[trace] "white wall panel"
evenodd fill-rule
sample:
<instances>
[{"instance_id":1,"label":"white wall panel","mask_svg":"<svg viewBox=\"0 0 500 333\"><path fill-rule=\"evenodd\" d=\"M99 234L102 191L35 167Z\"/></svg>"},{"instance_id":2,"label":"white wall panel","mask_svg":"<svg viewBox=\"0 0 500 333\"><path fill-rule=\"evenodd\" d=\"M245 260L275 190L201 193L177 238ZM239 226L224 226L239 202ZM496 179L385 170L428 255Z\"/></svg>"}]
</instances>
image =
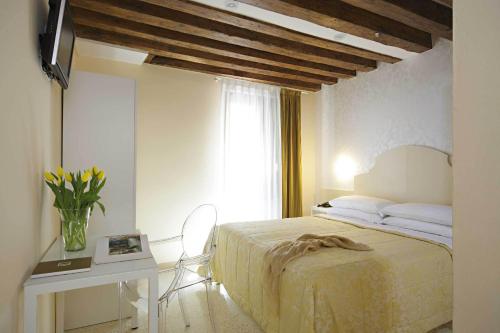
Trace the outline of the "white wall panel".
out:
<instances>
[{"instance_id":1,"label":"white wall panel","mask_svg":"<svg viewBox=\"0 0 500 333\"><path fill-rule=\"evenodd\" d=\"M106 208L105 217L96 206L90 220L88 232L89 237L134 232L136 223L135 176L135 80L121 77L78 71L73 71L69 88L64 95L63 126L63 165L66 170L81 170L95 165L104 170L107 178L107 182L101 193L102 201ZM114 285L65 292L65 330L117 319L118 315L117 289Z\"/></svg>"},{"instance_id":2,"label":"white wall panel","mask_svg":"<svg viewBox=\"0 0 500 333\"><path fill-rule=\"evenodd\" d=\"M64 95L63 136L63 165L65 169L72 170L89 168L95 165L104 170L107 178L107 182L101 193L103 203L106 207L106 216L102 215L99 209L95 209L90 221L89 234L94 235L118 234L135 231L135 81L131 79L99 74L77 71L73 71L71 79L71 86Z\"/></svg>"}]
</instances>

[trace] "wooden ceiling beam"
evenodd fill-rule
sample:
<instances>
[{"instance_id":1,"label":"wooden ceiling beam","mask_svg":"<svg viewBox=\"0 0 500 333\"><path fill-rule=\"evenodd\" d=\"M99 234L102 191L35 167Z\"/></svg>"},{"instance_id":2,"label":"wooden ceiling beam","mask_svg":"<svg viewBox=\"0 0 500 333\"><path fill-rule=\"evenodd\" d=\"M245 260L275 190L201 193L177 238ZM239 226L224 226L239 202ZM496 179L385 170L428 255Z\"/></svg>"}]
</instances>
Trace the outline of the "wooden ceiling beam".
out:
<instances>
[{"instance_id":1,"label":"wooden ceiling beam","mask_svg":"<svg viewBox=\"0 0 500 333\"><path fill-rule=\"evenodd\" d=\"M207 52L162 43L118 33L114 33L80 24L76 24L76 30L79 37L140 50L159 56L220 67L276 77L319 84L333 84L338 81L334 78L321 76L309 73L297 71L279 67L214 54Z\"/></svg>"},{"instance_id":2,"label":"wooden ceiling beam","mask_svg":"<svg viewBox=\"0 0 500 333\"><path fill-rule=\"evenodd\" d=\"M333 51L289 40L268 35L215 21L205 18L135 0L72 0L71 5L100 12L134 21L202 37L208 38L241 46L284 55L291 57L339 67L354 70L371 70L376 68L376 61L360 57Z\"/></svg>"},{"instance_id":3,"label":"wooden ceiling beam","mask_svg":"<svg viewBox=\"0 0 500 333\"><path fill-rule=\"evenodd\" d=\"M280 67L284 67L295 70L332 78L345 78L357 75L355 71L298 59L272 53L239 46L217 41L203 37L199 37L176 31L165 29L99 13L89 10L76 7L71 7L76 24L94 27L111 32L124 34L154 41L211 53L249 61L258 62L269 65Z\"/></svg>"},{"instance_id":4,"label":"wooden ceiling beam","mask_svg":"<svg viewBox=\"0 0 500 333\"><path fill-rule=\"evenodd\" d=\"M152 64L199 72L218 76L222 76L241 79L284 87L304 91L310 91L315 92L321 90L321 85L317 84L280 78L231 69L219 67L198 63L164 57L156 56L149 62Z\"/></svg>"},{"instance_id":5,"label":"wooden ceiling beam","mask_svg":"<svg viewBox=\"0 0 500 333\"><path fill-rule=\"evenodd\" d=\"M422 52L432 48L432 39L430 34L424 31L419 30L394 20L351 5L347 3L337 0L238 0L238 1L276 12L285 15L295 17L343 32L388 45L397 47L414 52Z\"/></svg>"},{"instance_id":6,"label":"wooden ceiling beam","mask_svg":"<svg viewBox=\"0 0 500 333\"><path fill-rule=\"evenodd\" d=\"M402 59L348 45L299 32L266 22L245 16L232 12L223 10L188 0L141 0L144 2L199 16L209 17L211 20L263 33L272 36L299 42L310 45L330 50L378 61L389 63L396 63Z\"/></svg>"},{"instance_id":7,"label":"wooden ceiling beam","mask_svg":"<svg viewBox=\"0 0 500 333\"><path fill-rule=\"evenodd\" d=\"M448 7L439 4L431 0L373 0L369 1L363 0L341 0L351 5L403 23L414 28L431 33L431 34L452 40L452 10Z\"/></svg>"},{"instance_id":8,"label":"wooden ceiling beam","mask_svg":"<svg viewBox=\"0 0 500 333\"><path fill-rule=\"evenodd\" d=\"M432 0L435 2L447 7L452 8L453 6L453 0Z\"/></svg>"}]
</instances>

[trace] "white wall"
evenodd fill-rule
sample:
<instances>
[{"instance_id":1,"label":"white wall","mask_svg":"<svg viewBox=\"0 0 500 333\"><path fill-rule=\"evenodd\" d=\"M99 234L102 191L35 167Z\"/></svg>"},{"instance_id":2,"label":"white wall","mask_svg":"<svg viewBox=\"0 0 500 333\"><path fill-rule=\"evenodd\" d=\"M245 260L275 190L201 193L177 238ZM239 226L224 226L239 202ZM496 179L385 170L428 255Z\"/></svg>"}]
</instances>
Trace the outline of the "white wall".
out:
<instances>
[{"instance_id":1,"label":"white wall","mask_svg":"<svg viewBox=\"0 0 500 333\"><path fill-rule=\"evenodd\" d=\"M137 130L136 138L137 154L137 227L143 232L149 234L151 239L156 239L173 236L180 233L182 224L187 215L196 205L206 202L217 202L218 187L217 178L219 170L218 159L221 130L220 104L221 84L216 81L214 76L210 75L152 65L133 65L107 60L85 57L77 57L75 67L80 70L134 78L136 82ZM308 213L310 206L314 200L314 185L315 107L315 94L303 95L302 112L303 155L304 177L304 213ZM165 248L162 258L173 260L178 254L179 247Z\"/></svg>"},{"instance_id":2,"label":"white wall","mask_svg":"<svg viewBox=\"0 0 500 333\"><path fill-rule=\"evenodd\" d=\"M213 76L150 65L134 65L94 58L78 57L75 66L81 70L132 78L136 80L136 226L143 232L148 234L151 239L156 239L173 236L180 233L182 224L189 211L199 204L216 200L216 184L219 129L219 104L220 84L215 81ZM178 254L173 250L166 256L172 259Z\"/></svg>"},{"instance_id":3,"label":"white wall","mask_svg":"<svg viewBox=\"0 0 500 333\"><path fill-rule=\"evenodd\" d=\"M318 118L320 149L318 176L318 190L326 188L348 189L352 184L339 182L335 179L333 171L334 163L339 154L348 154L357 165L357 173L366 172L372 167L376 157L386 150L402 145L414 144L430 146L446 152L452 152L451 135L452 85L452 55L451 42L440 39L433 49L395 64L379 64L379 68L371 72L358 74L356 78L342 80L336 85L323 87L320 98Z\"/></svg>"},{"instance_id":4,"label":"white wall","mask_svg":"<svg viewBox=\"0 0 500 333\"><path fill-rule=\"evenodd\" d=\"M50 82L42 71L38 55L38 34L43 31L47 13L47 0L25 0L21 1L0 1L0 39L2 43L0 58L0 171L1 178L0 195L0 262L2 266L0 289L0 333L22 332L22 284L31 273L34 266L59 232L59 226L55 209L52 208L53 196L43 182L43 171L49 169L55 170L60 161L60 133L61 113L60 104L61 98L59 85ZM38 332L54 332L54 295L39 296Z\"/></svg>"},{"instance_id":5,"label":"white wall","mask_svg":"<svg viewBox=\"0 0 500 333\"><path fill-rule=\"evenodd\" d=\"M453 333L484 332L499 332L500 326L500 147L500 41L496 35L500 28L500 1L496 0L471 1L467 0L454 0L454 110L453 114L454 176L454 245L454 308Z\"/></svg>"}]
</instances>

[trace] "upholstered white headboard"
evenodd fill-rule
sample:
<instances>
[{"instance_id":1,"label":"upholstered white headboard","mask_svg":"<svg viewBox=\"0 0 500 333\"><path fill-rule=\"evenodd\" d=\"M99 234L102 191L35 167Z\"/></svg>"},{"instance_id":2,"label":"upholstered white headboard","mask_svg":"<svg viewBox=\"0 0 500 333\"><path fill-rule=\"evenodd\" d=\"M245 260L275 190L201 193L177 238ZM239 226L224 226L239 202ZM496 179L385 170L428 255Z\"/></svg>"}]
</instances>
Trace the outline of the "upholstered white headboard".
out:
<instances>
[{"instance_id":1,"label":"upholstered white headboard","mask_svg":"<svg viewBox=\"0 0 500 333\"><path fill-rule=\"evenodd\" d=\"M354 178L354 193L380 197L399 202L420 202L451 205L452 199L452 173L449 155L429 147L419 146L402 146L383 153L377 157L374 167L368 173L359 175Z\"/></svg>"}]
</instances>

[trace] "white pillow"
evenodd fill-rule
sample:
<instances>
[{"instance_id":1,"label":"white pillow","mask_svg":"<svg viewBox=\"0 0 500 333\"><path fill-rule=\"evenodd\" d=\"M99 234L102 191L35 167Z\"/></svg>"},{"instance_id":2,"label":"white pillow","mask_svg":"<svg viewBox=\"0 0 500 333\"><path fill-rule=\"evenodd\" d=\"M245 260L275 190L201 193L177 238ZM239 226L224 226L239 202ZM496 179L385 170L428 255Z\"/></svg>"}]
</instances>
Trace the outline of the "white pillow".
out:
<instances>
[{"instance_id":1,"label":"white pillow","mask_svg":"<svg viewBox=\"0 0 500 333\"><path fill-rule=\"evenodd\" d=\"M366 196L356 195L352 195L350 196L343 196L329 201L329 203L332 207L339 208L343 208L354 209L359 210L363 212L375 214L379 214L382 208L394 204L394 202L387 200L379 198Z\"/></svg>"},{"instance_id":2,"label":"white pillow","mask_svg":"<svg viewBox=\"0 0 500 333\"><path fill-rule=\"evenodd\" d=\"M330 215L338 215L343 217L360 219L361 220L371 223L379 223L383 220L382 219L380 215L375 213L367 213L359 210L346 208L339 208L333 207L327 209L327 214Z\"/></svg>"},{"instance_id":3,"label":"white pillow","mask_svg":"<svg viewBox=\"0 0 500 333\"><path fill-rule=\"evenodd\" d=\"M385 215L398 217L434 223L450 226L452 225L452 210L451 206L427 204L413 203L406 203L402 204L398 204L385 207L381 211Z\"/></svg>"},{"instance_id":4,"label":"white pillow","mask_svg":"<svg viewBox=\"0 0 500 333\"><path fill-rule=\"evenodd\" d=\"M404 228L419 231L447 237L450 238L452 237L452 228L449 226L433 223L425 222L421 221L390 216L383 219L382 224L401 227Z\"/></svg>"}]
</instances>

